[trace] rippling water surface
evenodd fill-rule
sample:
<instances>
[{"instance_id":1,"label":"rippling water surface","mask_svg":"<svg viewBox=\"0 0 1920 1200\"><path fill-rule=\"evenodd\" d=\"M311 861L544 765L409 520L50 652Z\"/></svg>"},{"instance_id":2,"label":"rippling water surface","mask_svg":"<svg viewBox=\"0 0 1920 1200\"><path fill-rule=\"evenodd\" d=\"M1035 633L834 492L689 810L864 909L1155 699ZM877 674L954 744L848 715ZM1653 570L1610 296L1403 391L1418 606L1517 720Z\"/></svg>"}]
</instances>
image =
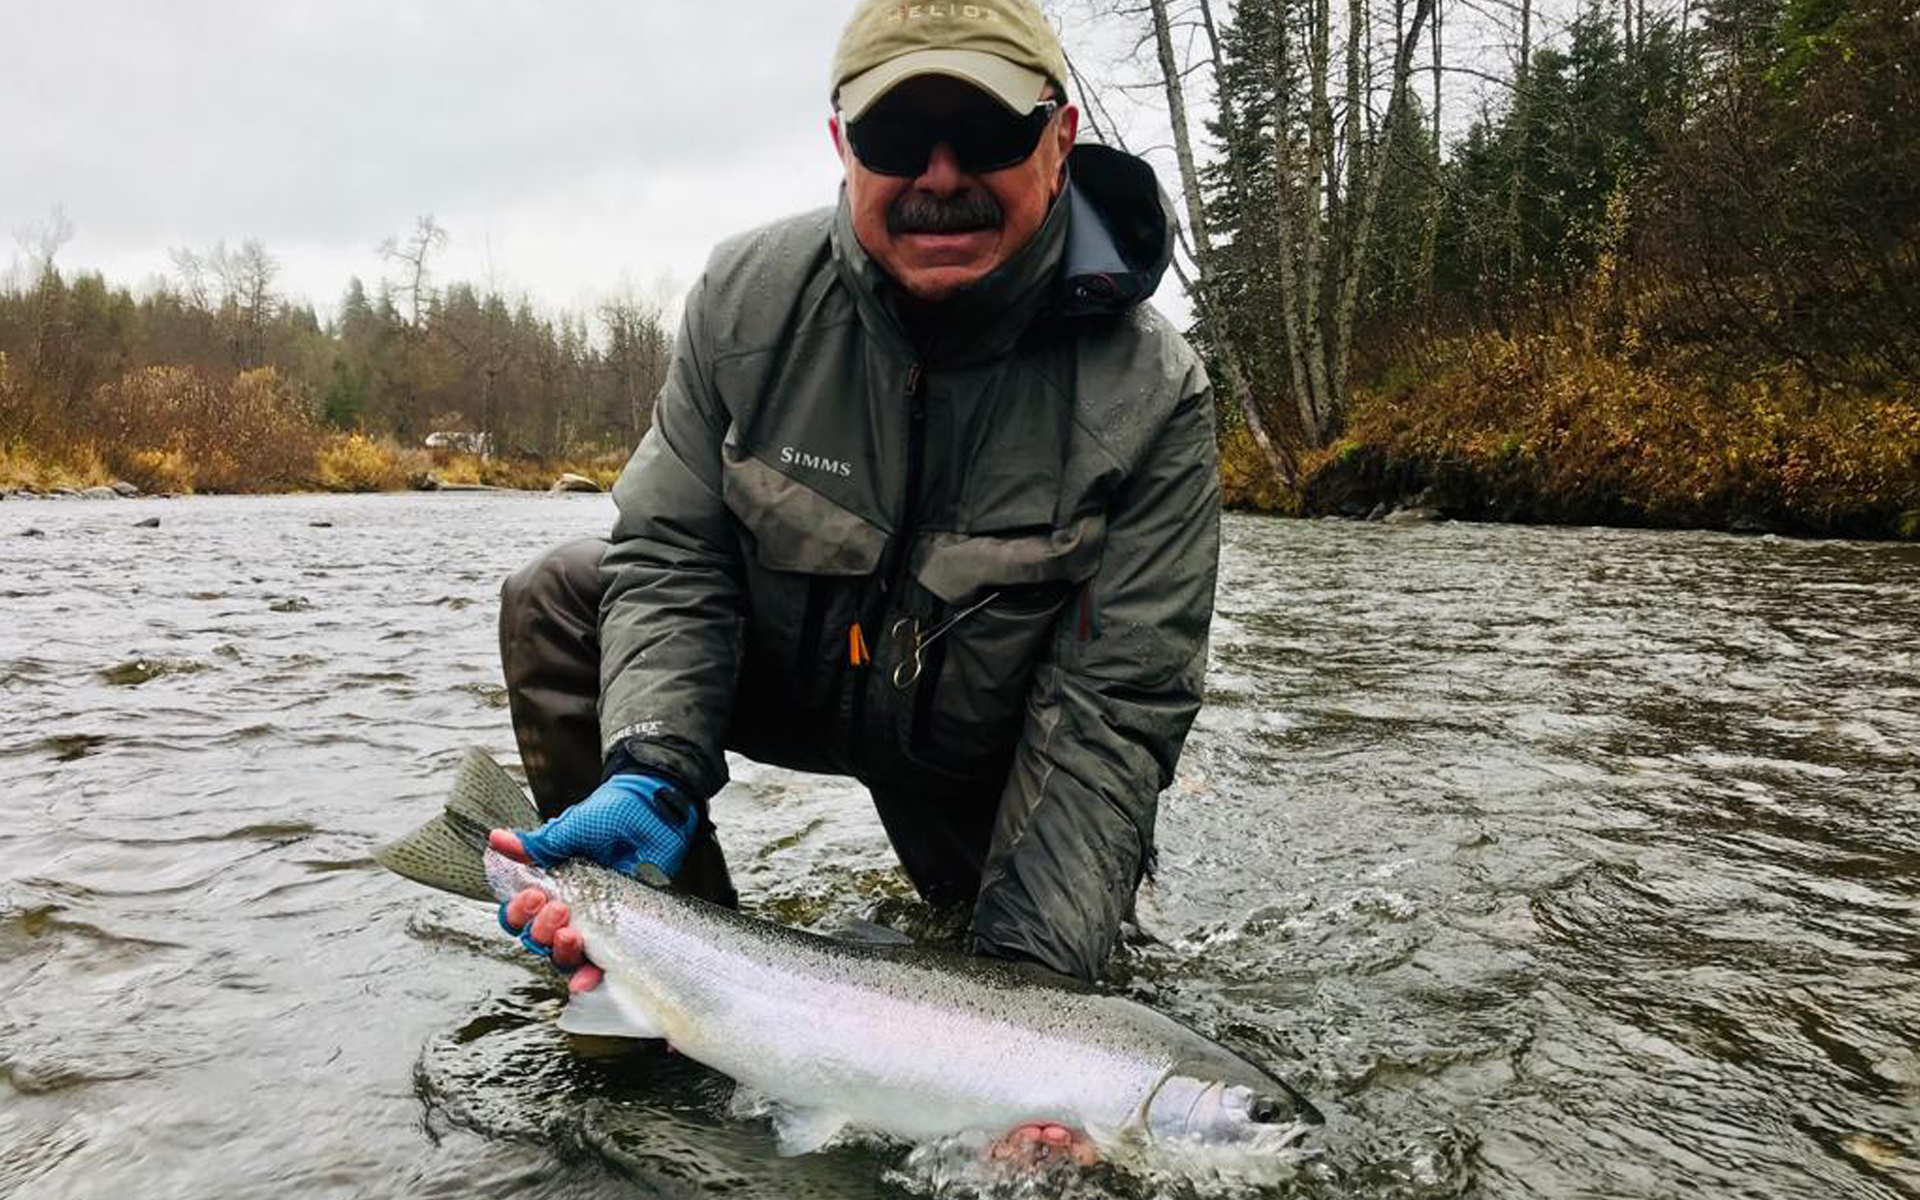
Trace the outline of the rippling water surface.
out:
<instances>
[{"instance_id":1,"label":"rippling water surface","mask_svg":"<svg viewBox=\"0 0 1920 1200\"><path fill-rule=\"evenodd\" d=\"M1920 1194L1920 555L1912 548L1665 533L1285 522L1230 518L1208 701L1161 817L1161 872L1140 905L1145 932L1117 963L1116 987L1269 1060L1331 1113L1317 1150L1276 1194L1321 1197L1912 1197ZM509 950L483 907L425 892L375 868L369 850L434 811L461 746L512 753L492 634L497 580L543 544L610 525L606 499L463 496L3 504L0 520L0 1196L896 1196L1021 1191L962 1162L862 1143L779 1161L764 1123L731 1112L726 1081L673 1056L571 1043L551 1028L562 988ZM822 929L855 915L911 924L915 908L859 789L741 763L715 811L750 907ZM1146 1196L1164 1185L1097 1174L1024 1190Z\"/></svg>"}]
</instances>

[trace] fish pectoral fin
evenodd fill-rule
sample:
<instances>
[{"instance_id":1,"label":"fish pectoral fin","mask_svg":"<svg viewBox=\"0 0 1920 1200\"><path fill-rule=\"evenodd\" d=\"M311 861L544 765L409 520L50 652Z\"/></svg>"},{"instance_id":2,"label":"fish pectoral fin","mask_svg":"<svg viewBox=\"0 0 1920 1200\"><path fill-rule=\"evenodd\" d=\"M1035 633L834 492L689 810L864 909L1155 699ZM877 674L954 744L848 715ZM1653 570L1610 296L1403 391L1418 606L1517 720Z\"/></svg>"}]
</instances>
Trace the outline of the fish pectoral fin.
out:
<instances>
[{"instance_id":1,"label":"fish pectoral fin","mask_svg":"<svg viewBox=\"0 0 1920 1200\"><path fill-rule=\"evenodd\" d=\"M788 1157L810 1153L819 1149L835 1136L847 1124L845 1116L823 1109L798 1109L782 1106L775 1109L773 1114L778 1154Z\"/></svg>"},{"instance_id":2,"label":"fish pectoral fin","mask_svg":"<svg viewBox=\"0 0 1920 1200\"><path fill-rule=\"evenodd\" d=\"M665 1034L648 1015L621 1000L607 983L586 991L574 993L559 1019L558 1026L564 1032L580 1035L643 1039L665 1038Z\"/></svg>"}]
</instances>

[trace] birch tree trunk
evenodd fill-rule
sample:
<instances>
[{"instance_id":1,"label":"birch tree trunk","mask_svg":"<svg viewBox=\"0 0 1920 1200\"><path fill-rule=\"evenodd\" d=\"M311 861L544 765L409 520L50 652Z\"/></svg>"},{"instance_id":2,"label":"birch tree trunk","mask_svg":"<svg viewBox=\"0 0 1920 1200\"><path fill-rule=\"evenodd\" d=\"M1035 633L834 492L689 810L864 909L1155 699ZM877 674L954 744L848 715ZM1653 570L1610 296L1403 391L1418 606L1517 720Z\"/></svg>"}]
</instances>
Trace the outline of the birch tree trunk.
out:
<instances>
[{"instance_id":1,"label":"birch tree trunk","mask_svg":"<svg viewBox=\"0 0 1920 1200\"><path fill-rule=\"evenodd\" d=\"M1328 215L1337 183L1328 167L1333 132L1329 86L1331 10L1329 0L1311 0L1308 56L1309 91L1308 168L1307 184L1292 210L1295 237L1302 247L1303 270L1300 285L1300 341L1306 348L1305 363L1309 388L1301 403L1306 441L1311 448L1324 444L1329 386L1325 332L1322 322L1323 260L1327 250Z\"/></svg>"},{"instance_id":2,"label":"birch tree trunk","mask_svg":"<svg viewBox=\"0 0 1920 1200\"><path fill-rule=\"evenodd\" d=\"M1409 93L1413 55L1435 0L1414 0L1413 16L1397 37L1386 113L1371 141L1363 138L1361 112L1367 100L1359 72L1366 23L1363 0L1349 0L1345 71L1349 107L1345 161L1336 163L1330 151L1334 136L1329 85L1331 70L1329 0L1310 0L1306 60L1309 103L1305 183L1296 187L1292 166L1296 140L1285 96L1278 110L1273 162L1279 186L1283 315L1303 437L1310 448L1324 447L1344 408L1354 321L1375 212L1389 163L1388 131L1394 129ZM1279 40L1283 56L1289 39L1284 30Z\"/></svg>"},{"instance_id":3,"label":"birch tree trunk","mask_svg":"<svg viewBox=\"0 0 1920 1200\"><path fill-rule=\"evenodd\" d=\"M1518 278L1522 268L1522 249L1524 241L1520 202L1527 120L1523 118L1518 124L1520 151L1514 155L1509 186L1510 261L1509 268L1513 278ZM1516 100L1521 112L1531 115L1527 83L1531 54L1531 32L1532 0L1519 0L1519 18L1520 22L1518 55L1514 73Z\"/></svg>"},{"instance_id":4,"label":"birch tree trunk","mask_svg":"<svg viewBox=\"0 0 1920 1200\"><path fill-rule=\"evenodd\" d=\"M1294 163L1296 137L1291 116L1291 97L1281 95L1276 104L1273 152L1278 232L1277 258L1281 289L1281 323L1287 351L1291 385L1303 439L1308 447L1316 445L1317 421L1307 363L1314 350L1307 337L1309 310L1303 297L1308 270L1304 259L1308 239L1299 236L1299 213L1310 204L1318 208L1311 186L1303 188L1295 178ZM1283 24L1276 39L1277 78L1289 80L1292 61L1290 38ZM1309 160L1315 159L1310 147Z\"/></svg>"},{"instance_id":5,"label":"birch tree trunk","mask_svg":"<svg viewBox=\"0 0 1920 1200\"><path fill-rule=\"evenodd\" d=\"M1407 32L1396 47L1391 90L1381 136L1375 139L1363 168L1357 161L1349 165L1349 180L1363 180L1364 191L1360 200L1359 213L1346 248L1346 272L1337 301L1335 337L1329 367L1333 383L1328 402L1336 407L1344 404L1349 364L1353 320L1380 192L1390 163L1390 137L1388 132L1397 127L1399 112L1406 103L1412 71L1412 57L1424 23L1431 12L1434 0L1416 0L1414 13Z\"/></svg>"},{"instance_id":6,"label":"birch tree trunk","mask_svg":"<svg viewBox=\"0 0 1920 1200\"><path fill-rule=\"evenodd\" d=\"M1218 267L1194 154L1187 114L1182 72L1174 52L1167 0L1149 0L1160 68L1165 90L1197 278L1193 291L1203 317L1214 331L1213 340L1230 395L1263 459L1284 485L1295 482L1291 463L1279 450L1267 428L1218 297ZM1216 40L1215 71L1220 65ZM1211 36L1211 12L1206 17Z\"/></svg>"}]
</instances>

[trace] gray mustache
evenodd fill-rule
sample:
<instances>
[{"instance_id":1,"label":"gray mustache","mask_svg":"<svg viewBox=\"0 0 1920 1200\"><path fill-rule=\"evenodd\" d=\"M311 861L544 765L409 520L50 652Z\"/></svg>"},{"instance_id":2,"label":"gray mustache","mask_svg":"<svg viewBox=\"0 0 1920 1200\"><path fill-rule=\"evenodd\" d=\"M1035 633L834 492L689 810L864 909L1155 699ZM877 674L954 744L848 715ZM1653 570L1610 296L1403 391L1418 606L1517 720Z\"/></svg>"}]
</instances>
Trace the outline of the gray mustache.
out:
<instances>
[{"instance_id":1,"label":"gray mustache","mask_svg":"<svg viewBox=\"0 0 1920 1200\"><path fill-rule=\"evenodd\" d=\"M920 233L952 233L999 228L1003 220L1003 209L990 193L981 190L967 192L951 198L940 198L914 193L903 195L888 212L888 229L891 234Z\"/></svg>"}]
</instances>

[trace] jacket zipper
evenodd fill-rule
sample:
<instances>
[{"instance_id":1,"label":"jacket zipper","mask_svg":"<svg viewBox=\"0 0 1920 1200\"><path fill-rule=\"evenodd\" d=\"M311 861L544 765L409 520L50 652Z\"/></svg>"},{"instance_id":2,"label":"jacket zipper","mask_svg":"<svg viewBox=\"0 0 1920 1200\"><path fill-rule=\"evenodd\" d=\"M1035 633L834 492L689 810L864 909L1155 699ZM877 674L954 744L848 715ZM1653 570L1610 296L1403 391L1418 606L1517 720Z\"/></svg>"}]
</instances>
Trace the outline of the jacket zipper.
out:
<instances>
[{"instance_id":1,"label":"jacket zipper","mask_svg":"<svg viewBox=\"0 0 1920 1200\"><path fill-rule=\"evenodd\" d=\"M820 643L824 621L827 595L829 589L828 580L819 576L809 576L794 670L798 679L808 679L819 670Z\"/></svg>"},{"instance_id":2,"label":"jacket zipper","mask_svg":"<svg viewBox=\"0 0 1920 1200\"><path fill-rule=\"evenodd\" d=\"M917 522L920 485L920 477L923 472L925 414L923 376L918 362L910 365L907 378L908 424L906 478L898 536L893 551L894 561L889 580L883 580L883 588L896 592L904 582L909 556L909 547Z\"/></svg>"},{"instance_id":3,"label":"jacket zipper","mask_svg":"<svg viewBox=\"0 0 1920 1200\"><path fill-rule=\"evenodd\" d=\"M903 586L910 556L908 552L916 523L924 450L924 374L918 361L909 364L904 391L907 403L906 468L901 509L894 537L877 574L877 587L853 631L854 638L874 645L891 598ZM865 746L867 693L875 675L885 676L885 672L855 670L852 680L853 687L848 744L856 766L863 764L867 756ZM867 664L856 660L855 666L864 668ZM862 637L861 626L866 626L866 636Z\"/></svg>"}]
</instances>

